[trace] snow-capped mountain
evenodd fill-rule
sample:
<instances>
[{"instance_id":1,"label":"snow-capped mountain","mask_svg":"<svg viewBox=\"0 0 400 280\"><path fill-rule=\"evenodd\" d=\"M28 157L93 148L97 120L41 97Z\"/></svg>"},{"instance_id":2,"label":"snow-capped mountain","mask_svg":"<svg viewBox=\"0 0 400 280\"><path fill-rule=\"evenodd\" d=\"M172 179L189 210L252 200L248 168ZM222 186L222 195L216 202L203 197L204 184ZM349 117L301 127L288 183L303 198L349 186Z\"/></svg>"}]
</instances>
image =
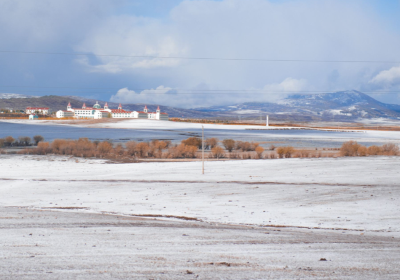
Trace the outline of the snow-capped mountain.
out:
<instances>
[{"instance_id":1,"label":"snow-capped mountain","mask_svg":"<svg viewBox=\"0 0 400 280\"><path fill-rule=\"evenodd\" d=\"M0 99L4 99L21 98L36 98L39 96L33 96L20 94L10 93L0 93Z\"/></svg>"},{"instance_id":2,"label":"snow-capped mountain","mask_svg":"<svg viewBox=\"0 0 400 280\"><path fill-rule=\"evenodd\" d=\"M217 113L222 116L244 115L251 116L258 116L262 114L268 114L276 116L279 119L283 119L312 120L338 120L342 121L363 118L383 118L400 119L400 105L385 104L361 92L353 90L330 93L312 94L297 94L291 95L286 98L275 103L244 103L227 106L217 106L206 108L196 108L200 111Z\"/></svg>"}]
</instances>

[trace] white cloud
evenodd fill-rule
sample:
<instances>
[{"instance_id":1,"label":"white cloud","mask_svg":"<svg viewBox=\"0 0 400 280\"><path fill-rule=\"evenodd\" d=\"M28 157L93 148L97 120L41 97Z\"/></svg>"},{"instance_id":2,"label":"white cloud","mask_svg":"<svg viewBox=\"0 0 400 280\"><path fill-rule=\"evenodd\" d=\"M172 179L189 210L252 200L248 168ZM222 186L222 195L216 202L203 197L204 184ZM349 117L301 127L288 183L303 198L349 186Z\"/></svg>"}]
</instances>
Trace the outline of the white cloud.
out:
<instances>
[{"instance_id":1,"label":"white cloud","mask_svg":"<svg viewBox=\"0 0 400 280\"><path fill-rule=\"evenodd\" d=\"M388 70L384 70L379 73L372 79L371 79L369 83L385 87L389 87L397 85L400 85L400 66L396 67L393 67Z\"/></svg>"},{"instance_id":2,"label":"white cloud","mask_svg":"<svg viewBox=\"0 0 400 280\"><path fill-rule=\"evenodd\" d=\"M306 80L300 79L287 78L280 83L266 85L262 88L251 88L240 91L220 91L217 89L211 89L205 85L198 86L192 89L175 89L161 85L154 89L146 89L139 92L125 88L120 89L116 94L111 96L110 101L114 102L129 103L136 103L159 104L183 107L203 107L217 105L241 103L251 101L263 102L280 100L285 97L290 93L294 93L303 89L307 84Z\"/></svg>"},{"instance_id":3,"label":"white cloud","mask_svg":"<svg viewBox=\"0 0 400 280\"><path fill-rule=\"evenodd\" d=\"M272 2L265 0L237 0L203 1L184 1L172 10L167 20L130 16L115 16L107 19L75 47L77 51L112 54L193 57L252 58L281 59L344 60L390 60L398 51L396 47L400 44L400 37L396 34L386 31L385 27L370 7L362 1L351 2L336 0L319 1L315 0ZM237 89L262 88L267 84L269 89L310 90L311 86L317 90L358 89L372 78L364 74L381 66L377 65L334 63L308 63L290 62L280 63L255 61L247 62L201 60L157 59L96 57L100 61L96 64L85 63L88 71L111 73L122 73L137 81L146 80L147 87L161 84L186 88L192 88L203 83L214 89ZM216 104L227 97L225 95L212 96ZM210 101L210 94L202 97L206 104ZM333 72L336 72L336 80L331 78ZM191 100L199 101L196 96ZM270 95L272 100L277 96Z\"/></svg>"},{"instance_id":4,"label":"white cloud","mask_svg":"<svg viewBox=\"0 0 400 280\"><path fill-rule=\"evenodd\" d=\"M135 9L123 10L125 0L96 0L74 1L73 6L70 0L2 0L0 6L0 48L6 50L65 52L77 51L86 53L137 56L200 57L330 60L392 60L397 56L400 37L395 28L390 28L368 1L360 0L306 0L300 1L244 0L210 0L182 1L163 18L156 18L135 14ZM28 83L62 86L73 83L88 87L105 87L123 84L128 89L114 94L112 98L157 103L165 102L175 106L204 106L249 101L267 101L279 98L281 94L267 94L266 91L320 90L324 91L388 86L398 83L396 66L386 72L381 64L351 63L320 63L241 61L163 59L98 56L79 57L55 56L31 56L30 66L26 55L18 61L11 55L4 58L0 67L0 76L7 80L17 80L32 72L34 79L24 79ZM192 89L254 89L254 93L230 94L186 94L174 95L170 92L159 94L156 100L149 98L155 94L130 93L129 88L155 88L160 85L173 88ZM143 5L152 5L143 0Z\"/></svg>"},{"instance_id":5,"label":"white cloud","mask_svg":"<svg viewBox=\"0 0 400 280\"><path fill-rule=\"evenodd\" d=\"M135 103L164 104L167 98L171 98L165 95L172 91L172 88L165 87L161 85L154 89L145 89L140 92L136 92L127 88L123 88L119 90L116 94L111 96L110 101L114 102L129 103Z\"/></svg>"}]
</instances>

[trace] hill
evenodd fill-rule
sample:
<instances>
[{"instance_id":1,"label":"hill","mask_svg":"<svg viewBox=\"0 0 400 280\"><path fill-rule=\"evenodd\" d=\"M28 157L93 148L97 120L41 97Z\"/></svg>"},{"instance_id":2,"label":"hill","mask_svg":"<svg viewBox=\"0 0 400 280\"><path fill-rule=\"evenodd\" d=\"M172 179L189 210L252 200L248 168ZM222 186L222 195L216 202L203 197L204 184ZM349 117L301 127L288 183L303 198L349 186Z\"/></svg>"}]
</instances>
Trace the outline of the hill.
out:
<instances>
[{"instance_id":1,"label":"hill","mask_svg":"<svg viewBox=\"0 0 400 280\"><path fill-rule=\"evenodd\" d=\"M80 107L83 105L80 101L66 97L60 96L44 96L42 97L29 97L0 99L0 109L4 109L23 110L27 107L31 106L32 107L49 107L51 111L65 110L69 101L73 107Z\"/></svg>"},{"instance_id":2,"label":"hill","mask_svg":"<svg viewBox=\"0 0 400 280\"><path fill-rule=\"evenodd\" d=\"M294 94L276 103L255 103L255 102L235 104L227 106L216 106L204 108L198 108L199 111L216 113L220 116L231 117L237 117L239 114L245 118L256 118L262 115L268 114L277 120L286 120L309 121L323 120L352 121L362 118L379 118L400 119L400 105L388 104L380 102L369 96L361 92L351 90L331 93L315 94Z\"/></svg>"}]
</instances>

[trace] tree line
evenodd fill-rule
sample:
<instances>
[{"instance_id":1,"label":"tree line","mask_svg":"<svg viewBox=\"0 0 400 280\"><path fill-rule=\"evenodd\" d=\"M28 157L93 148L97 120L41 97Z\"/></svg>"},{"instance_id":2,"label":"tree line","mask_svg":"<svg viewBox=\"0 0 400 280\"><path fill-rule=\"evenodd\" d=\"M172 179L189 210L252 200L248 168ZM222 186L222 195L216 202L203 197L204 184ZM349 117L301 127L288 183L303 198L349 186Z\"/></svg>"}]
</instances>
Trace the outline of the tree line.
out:
<instances>
[{"instance_id":1,"label":"tree line","mask_svg":"<svg viewBox=\"0 0 400 280\"><path fill-rule=\"evenodd\" d=\"M37 146L24 149L19 152L22 154L36 154L43 155L48 154L65 155L69 155L88 158L93 157L97 158L126 159L128 160L146 158L172 159L201 158L201 150L203 146L202 139L197 137L190 137L177 144L173 144L167 140L154 140L147 142L130 141L123 144L119 143L115 144L109 141L92 141L87 138L81 138L77 140L61 139L56 139L52 142L44 142L44 137L37 135L32 138L24 136L16 138L8 136L0 140L0 147L21 147ZM379 146L374 145L369 147L361 145L355 141L348 141L343 143L340 149L327 149L330 150L338 150L338 152L321 152L317 148L313 151L309 149L296 149L291 146L282 146L276 148L273 144L269 148L269 152L265 152L264 148L257 142L238 141L231 139L225 139L221 141L216 138L209 138L204 140L204 147L207 152L207 158L252 159L298 158L319 157L354 156L370 156L379 155L396 156L400 154L398 145L390 143Z\"/></svg>"},{"instance_id":2,"label":"tree line","mask_svg":"<svg viewBox=\"0 0 400 280\"><path fill-rule=\"evenodd\" d=\"M44 137L41 136L41 135L37 135L32 138L27 136L21 136L17 138L11 137L13 136L8 136L4 138L0 138L0 148L5 147L12 147L31 146L35 145L37 146L39 142L44 141Z\"/></svg>"}]
</instances>

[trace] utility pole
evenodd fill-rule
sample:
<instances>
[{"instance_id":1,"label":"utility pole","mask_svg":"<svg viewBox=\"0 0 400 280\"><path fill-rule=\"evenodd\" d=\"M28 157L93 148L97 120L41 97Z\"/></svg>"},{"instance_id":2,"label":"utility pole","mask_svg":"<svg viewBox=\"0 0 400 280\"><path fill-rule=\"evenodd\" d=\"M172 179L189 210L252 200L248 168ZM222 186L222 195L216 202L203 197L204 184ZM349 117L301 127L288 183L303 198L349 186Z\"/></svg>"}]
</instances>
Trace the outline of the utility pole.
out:
<instances>
[{"instance_id":1,"label":"utility pole","mask_svg":"<svg viewBox=\"0 0 400 280\"><path fill-rule=\"evenodd\" d=\"M204 174L204 126L202 126L202 174Z\"/></svg>"}]
</instances>

